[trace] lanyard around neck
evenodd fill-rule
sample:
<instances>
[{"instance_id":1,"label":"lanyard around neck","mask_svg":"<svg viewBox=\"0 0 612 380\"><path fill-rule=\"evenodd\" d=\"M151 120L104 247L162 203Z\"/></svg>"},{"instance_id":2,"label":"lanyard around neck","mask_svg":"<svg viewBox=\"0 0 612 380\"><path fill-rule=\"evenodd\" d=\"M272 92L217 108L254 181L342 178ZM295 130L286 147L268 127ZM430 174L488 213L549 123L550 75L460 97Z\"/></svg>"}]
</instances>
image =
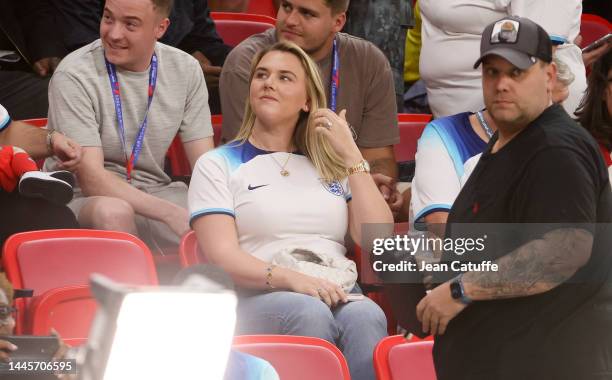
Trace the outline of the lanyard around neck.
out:
<instances>
[{"instance_id":1,"label":"lanyard around neck","mask_svg":"<svg viewBox=\"0 0 612 380\"><path fill-rule=\"evenodd\" d=\"M334 112L336 112L337 104L337 96L339 89L339 72L340 62L338 49L337 42L337 38L334 38L333 42L332 57L332 66L330 86L330 109Z\"/></svg>"},{"instance_id":2,"label":"lanyard around neck","mask_svg":"<svg viewBox=\"0 0 612 380\"><path fill-rule=\"evenodd\" d=\"M492 129L488 124L485 119L482 111L477 111L476 114L477 119L485 131L489 139L493 136L494 133Z\"/></svg>"},{"instance_id":3,"label":"lanyard around neck","mask_svg":"<svg viewBox=\"0 0 612 380\"><path fill-rule=\"evenodd\" d=\"M149 74L148 97L147 106L144 117L139 129L129 157L126 148L125 126L124 126L119 83L115 65L111 63L105 58L106 67L110 82L114 103L120 136L126 164L126 179L131 182L133 168L136 164L141 151L145 133L147 126L148 113L152 102L157 80L157 72L158 62L155 52L151 59Z\"/></svg>"}]
</instances>

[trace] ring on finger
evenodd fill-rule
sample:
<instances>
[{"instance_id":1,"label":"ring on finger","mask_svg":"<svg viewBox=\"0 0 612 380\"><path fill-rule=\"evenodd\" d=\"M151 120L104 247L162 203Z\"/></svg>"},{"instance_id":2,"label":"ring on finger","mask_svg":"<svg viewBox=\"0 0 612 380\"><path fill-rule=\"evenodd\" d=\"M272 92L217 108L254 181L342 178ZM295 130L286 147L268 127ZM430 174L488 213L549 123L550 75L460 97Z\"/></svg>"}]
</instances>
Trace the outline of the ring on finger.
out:
<instances>
[{"instance_id":1,"label":"ring on finger","mask_svg":"<svg viewBox=\"0 0 612 380\"><path fill-rule=\"evenodd\" d=\"M324 127L329 130L331 130L332 126L333 126L332 122L328 119L326 119L325 122Z\"/></svg>"}]
</instances>

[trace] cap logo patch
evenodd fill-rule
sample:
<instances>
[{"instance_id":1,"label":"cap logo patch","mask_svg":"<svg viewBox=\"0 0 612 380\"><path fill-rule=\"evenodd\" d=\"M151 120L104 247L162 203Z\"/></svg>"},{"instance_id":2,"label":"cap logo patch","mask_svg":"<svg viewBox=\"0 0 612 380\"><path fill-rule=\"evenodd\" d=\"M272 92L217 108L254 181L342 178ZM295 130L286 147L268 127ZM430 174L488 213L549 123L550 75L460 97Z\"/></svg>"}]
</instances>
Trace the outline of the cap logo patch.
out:
<instances>
[{"instance_id":1,"label":"cap logo patch","mask_svg":"<svg viewBox=\"0 0 612 380\"><path fill-rule=\"evenodd\" d=\"M509 43L516 43L518 38L519 25L520 25L518 21L505 19L506 20L501 20L496 23L493 28L490 40L490 44Z\"/></svg>"}]
</instances>

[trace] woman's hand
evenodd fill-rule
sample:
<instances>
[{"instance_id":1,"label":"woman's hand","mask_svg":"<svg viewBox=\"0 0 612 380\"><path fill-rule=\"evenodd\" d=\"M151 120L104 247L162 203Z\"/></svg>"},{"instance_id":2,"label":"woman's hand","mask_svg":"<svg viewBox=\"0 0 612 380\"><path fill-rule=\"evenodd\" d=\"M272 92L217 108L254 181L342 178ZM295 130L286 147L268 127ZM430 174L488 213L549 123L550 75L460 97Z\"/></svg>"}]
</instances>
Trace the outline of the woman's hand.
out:
<instances>
[{"instance_id":1,"label":"woman's hand","mask_svg":"<svg viewBox=\"0 0 612 380\"><path fill-rule=\"evenodd\" d=\"M17 346L8 341L0 339L0 360L4 361L5 362L9 362L10 360L10 353L16 350Z\"/></svg>"},{"instance_id":2,"label":"woman's hand","mask_svg":"<svg viewBox=\"0 0 612 380\"><path fill-rule=\"evenodd\" d=\"M316 127L315 131L326 136L331 145L334 150L343 161L347 169L359 163L363 158L353 138L353 134L345 117L347 110L343 110L337 115L329 109L319 109L314 115L314 123Z\"/></svg>"},{"instance_id":3,"label":"woman's hand","mask_svg":"<svg viewBox=\"0 0 612 380\"><path fill-rule=\"evenodd\" d=\"M307 275L291 270L285 269L288 272L285 276L287 283L287 288L292 291L312 296L320 299L330 307L334 307L340 303L346 303L348 300L345 292L341 287L329 281ZM283 269L285 268L277 268L278 269Z\"/></svg>"}]
</instances>

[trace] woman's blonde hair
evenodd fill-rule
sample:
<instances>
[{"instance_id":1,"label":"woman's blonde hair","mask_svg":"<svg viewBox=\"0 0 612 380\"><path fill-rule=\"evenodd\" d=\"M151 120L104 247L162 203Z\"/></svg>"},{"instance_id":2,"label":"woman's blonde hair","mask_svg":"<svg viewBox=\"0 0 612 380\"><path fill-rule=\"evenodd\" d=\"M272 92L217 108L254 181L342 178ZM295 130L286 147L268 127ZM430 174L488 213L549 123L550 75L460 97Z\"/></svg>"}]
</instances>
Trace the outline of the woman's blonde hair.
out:
<instances>
[{"instance_id":1,"label":"woman's blonde hair","mask_svg":"<svg viewBox=\"0 0 612 380\"><path fill-rule=\"evenodd\" d=\"M269 52L278 51L293 54L299 60L306 75L306 89L309 106L309 112L301 111L293 137L294 146L308 157L316 168L321 178L327 181L339 180L345 178L347 174L345 165L333 149L326 137L316 132L312 115L319 109L327 107L326 96L317 66L307 54L293 42L281 41L258 52L252 61L249 79L249 85L252 80L257 66L263 57ZM244 143L252 133L256 117L250 104L250 85L247 99L243 121L239 131L234 141Z\"/></svg>"},{"instance_id":2,"label":"woman's blonde hair","mask_svg":"<svg viewBox=\"0 0 612 380\"><path fill-rule=\"evenodd\" d=\"M8 304L11 305L13 301L14 294L14 290L12 285L6 276L4 272L0 272L0 291L4 292L8 301Z\"/></svg>"}]
</instances>

